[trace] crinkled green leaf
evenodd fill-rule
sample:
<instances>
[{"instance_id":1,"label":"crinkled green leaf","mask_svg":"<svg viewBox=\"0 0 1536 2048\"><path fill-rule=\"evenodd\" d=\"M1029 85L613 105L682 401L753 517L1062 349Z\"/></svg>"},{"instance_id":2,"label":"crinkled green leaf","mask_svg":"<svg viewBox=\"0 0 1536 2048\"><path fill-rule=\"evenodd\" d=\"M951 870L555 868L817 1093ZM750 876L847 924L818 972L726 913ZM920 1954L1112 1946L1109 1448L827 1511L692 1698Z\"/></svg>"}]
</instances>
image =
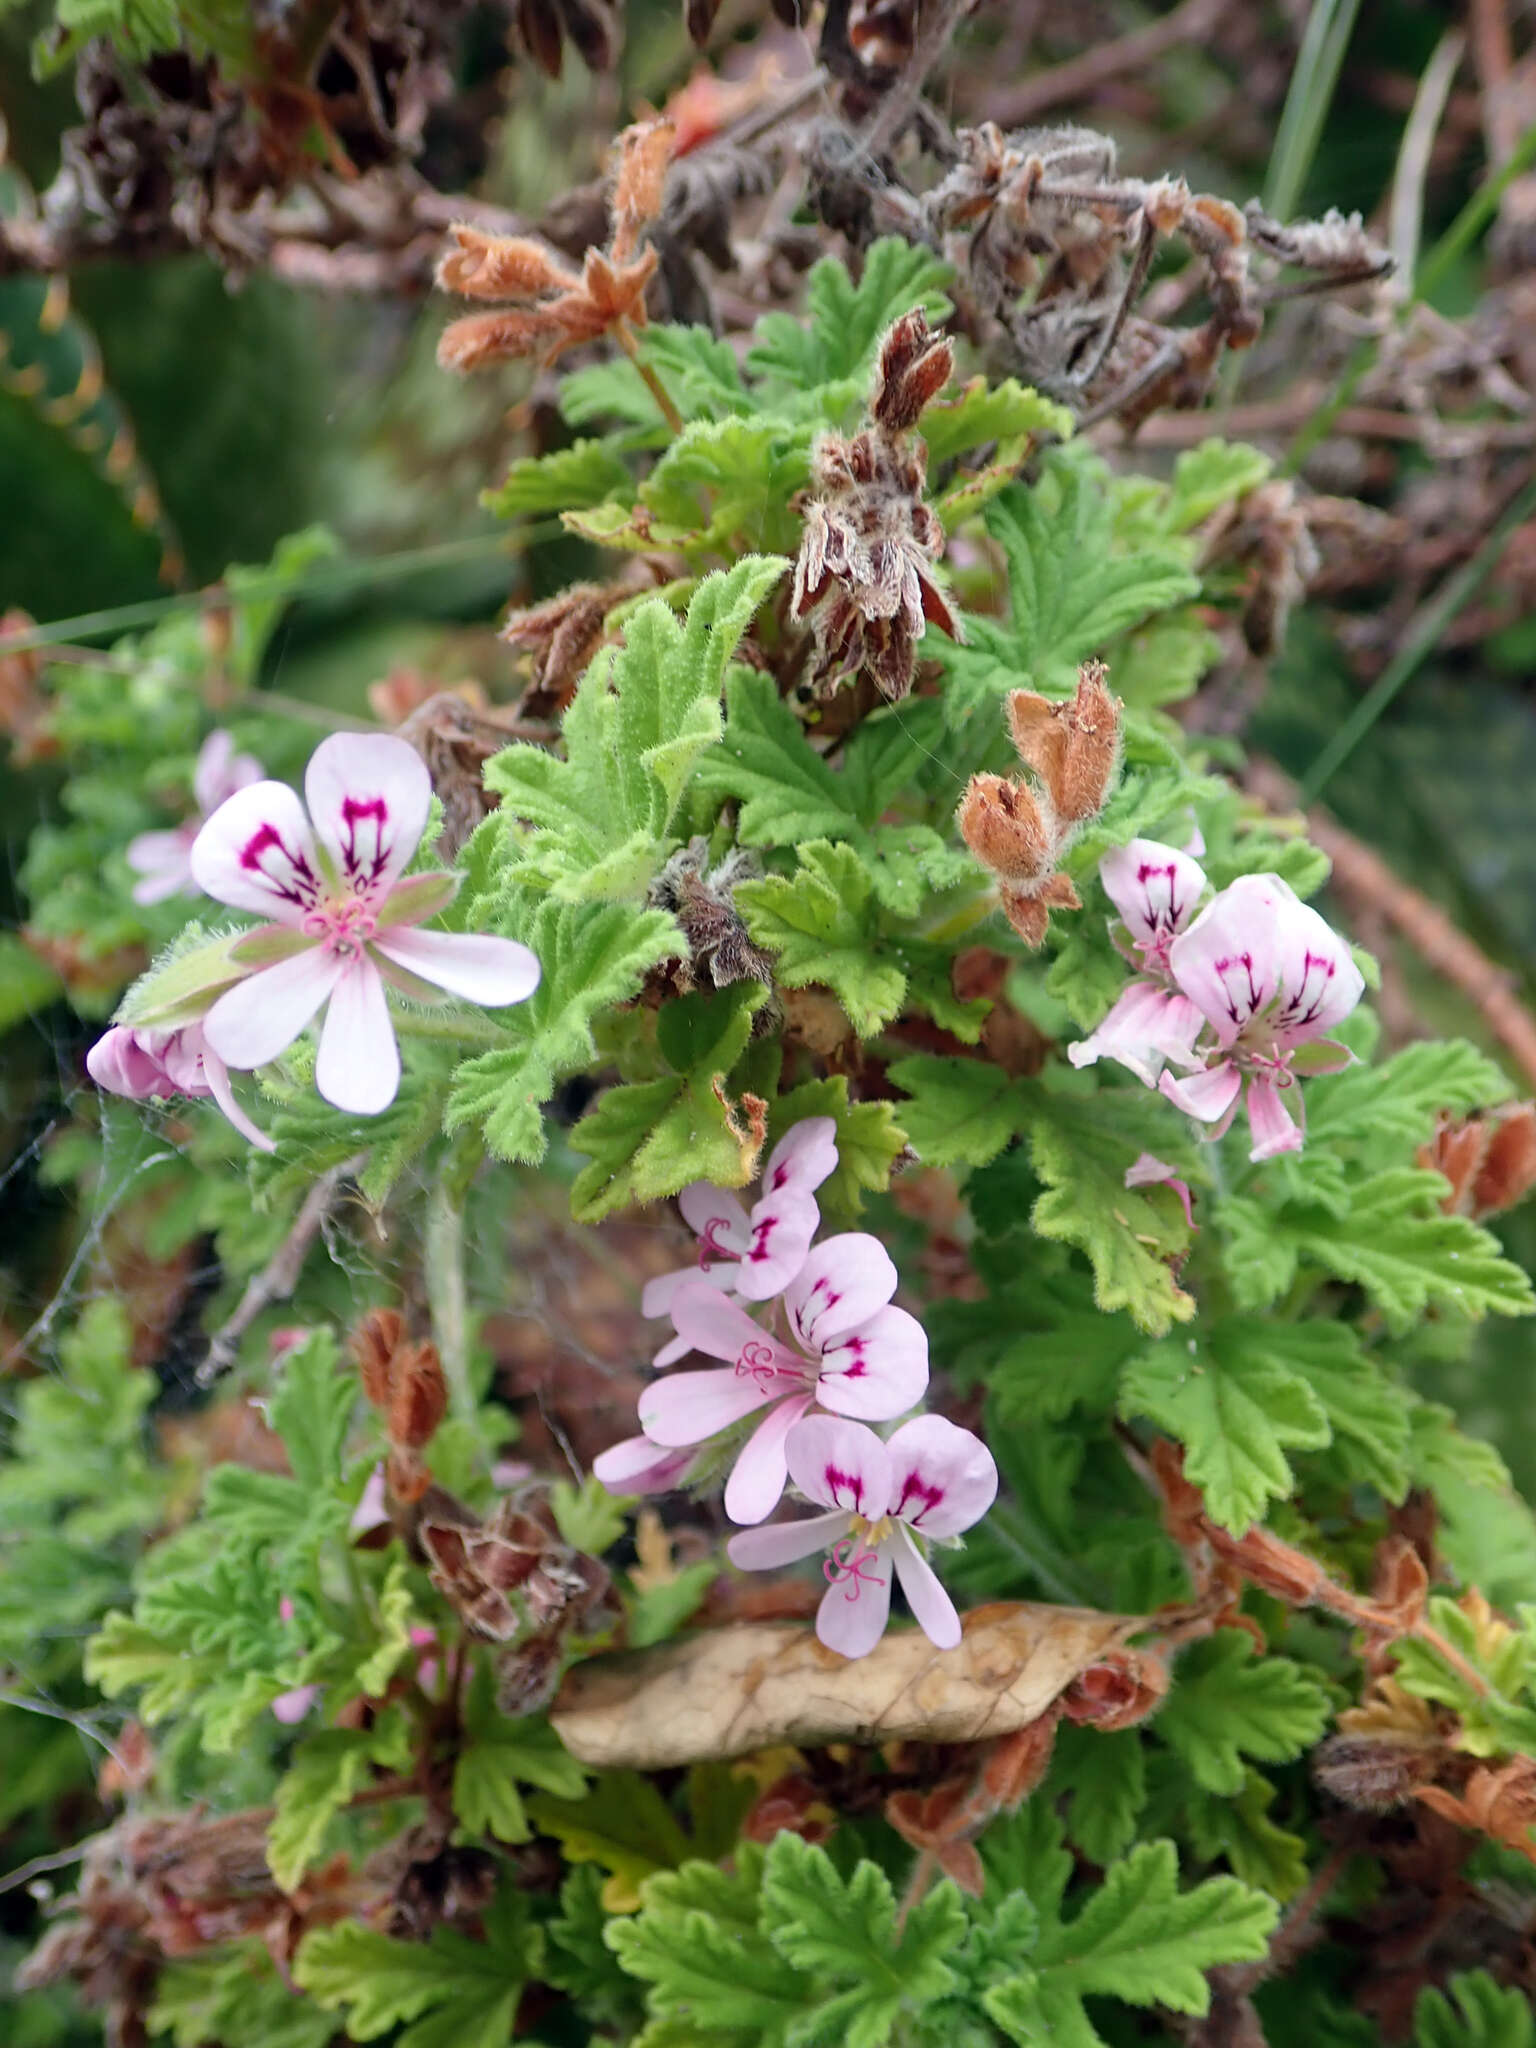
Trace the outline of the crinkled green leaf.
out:
<instances>
[{"instance_id":1,"label":"crinkled green leaf","mask_svg":"<svg viewBox=\"0 0 1536 2048\"><path fill-rule=\"evenodd\" d=\"M1225 1856L1237 1878L1285 1902L1303 1889L1309 1877L1304 1840L1278 1825L1268 1813L1275 1796L1275 1788L1256 1772L1247 1771L1238 1796L1219 1796L1191 1787L1182 1805L1183 1823L1198 1854L1209 1861Z\"/></svg>"},{"instance_id":2,"label":"crinkled green leaf","mask_svg":"<svg viewBox=\"0 0 1536 2048\"><path fill-rule=\"evenodd\" d=\"M915 306L922 305L935 323L950 309L941 289L951 277L951 268L922 246L892 236L875 242L865 250L860 278L855 284L842 263L825 257L812 266L807 287L805 315L769 314L758 320L756 342L746 357L749 376L799 393L839 379L865 378L876 344L890 323Z\"/></svg>"},{"instance_id":3,"label":"crinkled green leaf","mask_svg":"<svg viewBox=\"0 0 1536 2048\"><path fill-rule=\"evenodd\" d=\"M284 1982L265 1947L257 1942L242 1942L207 1954L171 1959L158 1973L147 2021L152 2036L169 2037L173 2048L203 2048L215 2041L223 2048L327 2048L337 2031L334 2019L301 1992Z\"/></svg>"},{"instance_id":4,"label":"crinkled green leaf","mask_svg":"<svg viewBox=\"0 0 1536 2048\"><path fill-rule=\"evenodd\" d=\"M1253 1640L1245 1631L1227 1628L1184 1651L1176 1666L1174 1683L1156 1721L1156 1733L1184 1762L1200 1787L1229 1797L1242 1791L1246 1776L1244 1757L1272 1763L1290 1761L1319 1739L1330 1718L1331 1706L1326 1690L1289 1658L1255 1656Z\"/></svg>"},{"instance_id":5,"label":"crinkled green leaf","mask_svg":"<svg viewBox=\"0 0 1536 2048\"><path fill-rule=\"evenodd\" d=\"M906 977L900 967L881 957L872 887L868 873L852 848L821 840L801 846L798 869L792 877L774 876L738 884L734 897L752 938L774 954L776 979L792 989L820 983L835 993L859 1036L872 1037L898 1013L906 992Z\"/></svg>"},{"instance_id":6,"label":"crinkled green leaf","mask_svg":"<svg viewBox=\"0 0 1536 2048\"><path fill-rule=\"evenodd\" d=\"M332 1819L372 1779L375 1764L402 1771L411 1765L410 1733L401 1711L395 1707L368 1729L328 1728L302 1739L276 1789L273 1819L267 1836L267 1860L277 1885L290 1892L320 1855Z\"/></svg>"},{"instance_id":7,"label":"crinkled green leaf","mask_svg":"<svg viewBox=\"0 0 1536 2048\"><path fill-rule=\"evenodd\" d=\"M651 598L628 616L623 647L602 651L580 682L563 724L565 759L530 744L517 743L493 757L485 769L486 786L502 797L502 815L488 822L491 836L511 850L519 879L572 902L602 897L637 900L675 843L673 825L694 763L722 732L719 700L727 667L754 611L787 567L783 559L750 555L699 583L681 623L661 598ZM516 820L540 828L525 840L515 838Z\"/></svg>"},{"instance_id":8,"label":"crinkled green leaf","mask_svg":"<svg viewBox=\"0 0 1536 2048\"><path fill-rule=\"evenodd\" d=\"M1445 1992L1430 1985L1419 1992L1413 2015L1413 2037L1417 2048L1536 2048L1536 2019L1529 1999L1518 1986L1501 1986L1484 1969L1461 1972L1449 1979Z\"/></svg>"},{"instance_id":9,"label":"crinkled green leaf","mask_svg":"<svg viewBox=\"0 0 1536 2048\"><path fill-rule=\"evenodd\" d=\"M661 911L598 903L561 903L513 888L505 897L495 923L503 936L517 936L539 956L542 971L540 985L526 1003L501 1014L510 1043L463 1062L456 1072L445 1118L449 1131L471 1123L482 1129L488 1149L500 1157L539 1163L547 1147L542 1111L562 1078L591 1066L597 1056L590 1025L601 1012L636 995L649 969L685 951L685 942L673 919Z\"/></svg>"},{"instance_id":10,"label":"crinkled green leaf","mask_svg":"<svg viewBox=\"0 0 1536 2048\"><path fill-rule=\"evenodd\" d=\"M511 1718L497 1709L493 1676L487 1663L477 1670L465 1703L465 1738L458 1751L453 1775L453 1810L461 1825L475 1835L490 1836L512 1844L528 1841L530 1832L520 1787L532 1786L561 1799L578 1800L583 1797L590 1774L571 1756L544 1719Z\"/></svg>"},{"instance_id":11,"label":"crinkled green leaf","mask_svg":"<svg viewBox=\"0 0 1536 2048\"><path fill-rule=\"evenodd\" d=\"M489 510L504 518L564 512L570 509L596 506L611 498L626 502L634 496L634 481L617 448L610 441L580 438L568 447L514 461L501 487L483 494L482 501Z\"/></svg>"},{"instance_id":12,"label":"crinkled green leaf","mask_svg":"<svg viewBox=\"0 0 1536 2048\"><path fill-rule=\"evenodd\" d=\"M931 1166L985 1165L1003 1150L1019 1129L1022 1101L1016 1082L989 1061L919 1054L891 1063L888 1075L911 1099L900 1107L908 1139L919 1160Z\"/></svg>"},{"instance_id":13,"label":"crinkled green leaf","mask_svg":"<svg viewBox=\"0 0 1536 2048\"><path fill-rule=\"evenodd\" d=\"M881 2048L900 2018L945 1995L955 1980L943 1957L964 1937L964 1914L952 1885L939 1885L913 1907L898 1930L895 1896L884 1873L871 1862L861 1861L847 1880L840 1876L826 1852L786 1829L775 1837L767 1853L761 1897L761 1924L776 1949L795 1969L839 1987L816 2012L814 2029L797 2028L796 2039L847 2043L847 2048Z\"/></svg>"},{"instance_id":14,"label":"crinkled green leaf","mask_svg":"<svg viewBox=\"0 0 1536 2048\"><path fill-rule=\"evenodd\" d=\"M1205 1494L1207 1510L1222 1526L1241 1532L1263 1516L1270 1499L1290 1496L1296 1482L1285 1449L1321 1447L1332 1434L1325 1407L1306 1380L1254 1338L1258 1325L1229 1321L1199 1336L1169 1338L1132 1361L1122 1380L1121 1413L1152 1419L1186 1446L1185 1473Z\"/></svg>"},{"instance_id":15,"label":"crinkled green leaf","mask_svg":"<svg viewBox=\"0 0 1536 2048\"><path fill-rule=\"evenodd\" d=\"M1174 1268L1189 1246L1190 1231L1176 1193L1165 1185L1126 1189L1125 1174L1145 1148L1178 1164L1178 1139L1157 1112L1161 1105L1119 1088L1089 1096L1054 1092L1029 1084L1023 1108L1034 1170L1045 1187L1030 1218L1037 1234L1079 1246L1093 1266L1096 1304L1106 1312L1125 1308L1141 1329L1157 1335L1194 1314L1194 1303L1179 1285Z\"/></svg>"},{"instance_id":16,"label":"crinkled green leaf","mask_svg":"<svg viewBox=\"0 0 1536 2048\"><path fill-rule=\"evenodd\" d=\"M328 2011L344 2015L348 2036L359 2043L373 2040L406 2022L395 2048L506 2048L523 1988L540 1966L543 1936L529 1922L526 1903L515 1891L501 1895L485 1915L485 1940L475 1941L453 1928L437 1926L426 1943L397 1940L350 1920L306 1934L293 1964L294 1981Z\"/></svg>"}]
</instances>

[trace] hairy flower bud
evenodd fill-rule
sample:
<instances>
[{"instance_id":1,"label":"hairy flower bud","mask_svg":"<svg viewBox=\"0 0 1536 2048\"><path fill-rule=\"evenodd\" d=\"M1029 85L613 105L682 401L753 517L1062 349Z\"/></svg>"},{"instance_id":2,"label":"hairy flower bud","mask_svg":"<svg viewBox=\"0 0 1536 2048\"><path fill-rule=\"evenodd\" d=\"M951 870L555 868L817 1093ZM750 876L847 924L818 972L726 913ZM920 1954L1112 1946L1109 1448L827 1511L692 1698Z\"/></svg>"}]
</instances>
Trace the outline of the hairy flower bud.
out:
<instances>
[{"instance_id":1,"label":"hairy flower bud","mask_svg":"<svg viewBox=\"0 0 1536 2048\"><path fill-rule=\"evenodd\" d=\"M1053 823L1031 792L1021 784L990 773L974 775L961 800L957 816L961 835L978 860L999 877L1015 883L1040 881L1055 865L1057 838Z\"/></svg>"},{"instance_id":2,"label":"hairy flower bud","mask_svg":"<svg viewBox=\"0 0 1536 2048\"><path fill-rule=\"evenodd\" d=\"M1060 822L1075 826L1099 814L1115 777L1120 738L1119 704L1105 684L1106 669L1101 662L1083 663L1073 699L1054 702L1029 691L1013 691L1008 698L1008 717L1013 742L1022 762L1041 778Z\"/></svg>"},{"instance_id":3,"label":"hairy flower bud","mask_svg":"<svg viewBox=\"0 0 1536 2048\"><path fill-rule=\"evenodd\" d=\"M948 383L953 370L953 350L947 338L933 334L921 306L900 318L887 333L881 347L871 401L871 415L876 424L894 433L904 433L916 426L924 409Z\"/></svg>"},{"instance_id":4,"label":"hairy flower bud","mask_svg":"<svg viewBox=\"0 0 1536 2048\"><path fill-rule=\"evenodd\" d=\"M380 1308L369 1311L352 1331L351 1342L365 1396L371 1405L383 1412L392 1445L417 1452L430 1441L445 1416L448 1403L447 1387L438 1351L431 1341L409 1342L404 1319L398 1311Z\"/></svg>"}]
</instances>

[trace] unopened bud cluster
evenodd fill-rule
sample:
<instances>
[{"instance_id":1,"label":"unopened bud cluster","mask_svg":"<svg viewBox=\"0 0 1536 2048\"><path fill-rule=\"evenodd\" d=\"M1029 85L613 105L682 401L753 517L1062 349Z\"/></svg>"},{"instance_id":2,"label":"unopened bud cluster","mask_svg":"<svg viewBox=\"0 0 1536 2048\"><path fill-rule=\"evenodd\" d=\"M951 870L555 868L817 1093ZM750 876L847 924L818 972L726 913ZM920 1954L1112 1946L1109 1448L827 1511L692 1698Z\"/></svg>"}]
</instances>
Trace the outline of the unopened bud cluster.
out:
<instances>
[{"instance_id":1,"label":"unopened bud cluster","mask_svg":"<svg viewBox=\"0 0 1536 2048\"><path fill-rule=\"evenodd\" d=\"M1051 701L1031 691L1012 691L1007 704L1010 730L1026 779L979 773L971 778L957 812L960 830L973 855L996 876L1001 904L1015 930L1033 947L1044 941L1052 908L1077 909L1081 899L1059 864L1076 833L1101 810L1116 776L1120 739L1119 704L1107 687L1102 663L1083 664L1072 700Z\"/></svg>"}]
</instances>

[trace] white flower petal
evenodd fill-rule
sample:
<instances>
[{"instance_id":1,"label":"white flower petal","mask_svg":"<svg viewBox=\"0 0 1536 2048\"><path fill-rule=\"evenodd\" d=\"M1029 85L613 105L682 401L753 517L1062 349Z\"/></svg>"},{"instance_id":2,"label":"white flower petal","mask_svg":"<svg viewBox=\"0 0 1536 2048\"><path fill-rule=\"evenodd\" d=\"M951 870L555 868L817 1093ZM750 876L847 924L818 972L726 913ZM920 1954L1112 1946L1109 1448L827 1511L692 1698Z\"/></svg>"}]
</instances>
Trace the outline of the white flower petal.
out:
<instances>
[{"instance_id":1,"label":"white flower petal","mask_svg":"<svg viewBox=\"0 0 1536 2048\"><path fill-rule=\"evenodd\" d=\"M427 821L432 791L431 778L425 764L410 743L393 735L338 733L321 743L311 758L305 775L305 795L314 829L351 892L378 902L406 867L419 845Z\"/></svg>"},{"instance_id":2,"label":"white flower petal","mask_svg":"<svg viewBox=\"0 0 1536 2048\"><path fill-rule=\"evenodd\" d=\"M246 1071L272 1061L298 1037L333 990L342 972L342 963L315 946L243 979L217 1000L204 1021L204 1040L228 1067Z\"/></svg>"},{"instance_id":3,"label":"white flower petal","mask_svg":"<svg viewBox=\"0 0 1536 2048\"><path fill-rule=\"evenodd\" d=\"M192 875L203 892L226 905L253 911L292 927L300 925L322 891L317 851L302 804L293 790L273 780L248 785L227 800L200 828L189 855Z\"/></svg>"},{"instance_id":4,"label":"white flower petal","mask_svg":"<svg viewBox=\"0 0 1536 2048\"><path fill-rule=\"evenodd\" d=\"M488 935L460 934L387 926L373 943L388 959L452 994L488 1007L503 1007L526 1000L538 985L541 968L535 955L520 943Z\"/></svg>"},{"instance_id":5,"label":"white flower petal","mask_svg":"<svg viewBox=\"0 0 1536 2048\"><path fill-rule=\"evenodd\" d=\"M938 1649L945 1650L957 1648L963 1638L960 1621L952 1601L925 1558L921 1556L905 1528L898 1528L889 1547L897 1575L910 1608L919 1625Z\"/></svg>"},{"instance_id":6,"label":"white flower petal","mask_svg":"<svg viewBox=\"0 0 1536 2048\"><path fill-rule=\"evenodd\" d=\"M742 1570L770 1569L796 1562L814 1554L848 1529L849 1516L839 1509L798 1521L746 1529L731 1538L727 1544L727 1556Z\"/></svg>"},{"instance_id":7,"label":"white flower petal","mask_svg":"<svg viewBox=\"0 0 1536 2048\"><path fill-rule=\"evenodd\" d=\"M350 963L333 990L322 1029L315 1069L315 1085L323 1098L345 1112L360 1115L378 1114L395 1099L401 1070L398 1046L382 980L374 964L364 956Z\"/></svg>"},{"instance_id":8,"label":"white flower petal","mask_svg":"<svg viewBox=\"0 0 1536 2048\"><path fill-rule=\"evenodd\" d=\"M886 1512L928 1536L949 1537L970 1527L990 1509L998 1489L997 1468L989 1450L974 1434L935 1414L916 1417L896 1431L885 1446L892 1470L892 1483Z\"/></svg>"}]
</instances>

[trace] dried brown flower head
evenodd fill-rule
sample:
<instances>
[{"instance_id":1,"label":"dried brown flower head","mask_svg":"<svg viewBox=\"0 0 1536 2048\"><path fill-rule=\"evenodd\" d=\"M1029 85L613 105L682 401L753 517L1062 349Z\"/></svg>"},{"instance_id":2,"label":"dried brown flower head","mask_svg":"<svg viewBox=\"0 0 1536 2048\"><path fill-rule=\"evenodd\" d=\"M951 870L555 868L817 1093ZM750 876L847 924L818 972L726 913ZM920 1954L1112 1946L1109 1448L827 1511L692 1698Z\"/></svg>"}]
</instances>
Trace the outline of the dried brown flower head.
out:
<instances>
[{"instance_id":1,"label":"dried brown flower head","mask_svg":"<svg viewBox=\"0 0 1536 2048\"><path fill-rule=\"evenodd\" d=\"M563 712L573 698L576 686L602 642L606 607L614 598L595 583L576 583L541 604L511 611L499 635L514 650L531 652L531 682L518 708L525 717L549 717Z\"/></svg>"},{"instance_id":2,"label":"dried brown flower head","mask_svg":"<svg viewBox=\"0 0 1536 2048\"><path fill-rule=\"evenodd\" d=\"M532 238L491 235L466 222L451 228L454 245L440 261L436 277L440 287L471 298L519 302L454 321L440 337L437 354L441 367L467 373L503 361L534 357L549 365L568 349L608 335L633 355L632 328L645 325L644 292L659 263L655 248L639 249L639 236L660 211L674 133L671 122L656 119L627 128L616 142L610 249L588 248L579 274Z\"/></svg>"},{"instance_id":3,"label":"dried brown flower head","mask_svg":"<svg viewBox=\"0 0 1536 2048\"><path fill-rule=\"evenodd\" d=\"M1006 703L1011 734L1022 763L1040 778L1059 824L1077 826L1099 814L1117 773L1120 738L1119 705L1105 683L1105 664L1092 660L1082 665L1073 699L1054 702L1029 691L1012 691Z\"/></svg>"},{"instance_id":4,"label":"dried brown flower head","mask_svg":"<svg viewBox=\"0 0 1536 2048\"><path fill-rule=\"evenodd\" d=\"M892 702L910 692L916 669L916 647L929 623L958 640L960 624L934 568L946 545L943 527L924 497L927 452L911 433L924 407L947 383L953 364L949 342L932 334L920 309L895 322L882 341L872 387L870 425L855 436L825 435L812 453L813 493L802 506L803 529L790 600L794 618L813 617L815 639L812 684L824 692L863 669Z\"/></svg>"},{"instance_id":5,"label":"dried brown flower head","mask_svg":"<svg viewBox=\"0 0 1536 2048\"><path fill-rule=\"evenodd\" d=\"M1499 1767L1480 1765L1472 1770L1459 1796L1440 1786L1420 1786L1415 1794L1420 1802L1460 1826L1480 1832L1536 1863L1536 1758L1520 1755Z\"/></svg>"},{"instance_id":6,"label":"dried brown flower head","mask_svg":"<svg viewBox=\"0 0 1536 2048\"><path fill-rule=\"evenodd\" d=\"M684 977L690 985L706 977L717 989L748 978L772 985L772 958L752 941L732 899L735 884L760 872L754 857L738 849L711 871L708 860L708 841L697 835L670 858L651 885L647 900L652 906L672 912L681 927L690 948Z\"/></svg>"}]
</instances>

